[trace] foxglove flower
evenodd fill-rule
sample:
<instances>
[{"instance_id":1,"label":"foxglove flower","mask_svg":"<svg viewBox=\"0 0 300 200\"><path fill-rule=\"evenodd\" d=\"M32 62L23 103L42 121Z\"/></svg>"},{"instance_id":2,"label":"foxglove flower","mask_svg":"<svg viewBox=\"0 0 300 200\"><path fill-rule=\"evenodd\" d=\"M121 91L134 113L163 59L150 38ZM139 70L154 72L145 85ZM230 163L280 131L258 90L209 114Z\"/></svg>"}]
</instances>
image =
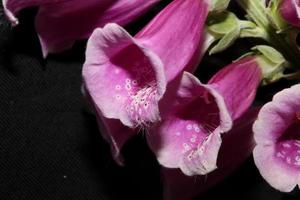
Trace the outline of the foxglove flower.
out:
<instances>
[{"instance_id":1,"label":"foxglove flower","mask_svg":"<svg viewBox=\"0 0 300 200\"><path fill-rule=\"evenodd\" d=\"M5 12L8 18L14 25L18 24L18 20L15 15L22 9L28 7L39 6L39 10L36 19L36 27L40 40L44 56L45 56L49 53L65 50L71 47L76 40L88 38L96 27L103 27L106 23L113 22L117 23L121 25L125 25L132 21L145 12L160 0L77 0L2 0Z\"/></svg>"},{"instance_id":2,"label":"foxglove flower","mask_svg":"<svg viewBox=\"0 0 300 200\"><path fill-rule=\"evenodd\" d=\"M255 96L257 87L261 80L261 70L257 62L256 57L246 57L224 68L215 75L207 84L203 84L192 75L186 72L182 77L178 92L169 101L172 106L173 110L164 116L162 121L152 128L148 136L149 145L156 155L160 164L168 168L180 168L183 173L189 176L196 175L204 175L211 172L217 168L217 163L218 153L222 143L222 135L231 130L233 122L245 113L251 104Z\"/></svg>"},{"instance_id":3,"label":"foxglove flower","mask_svg":"<svg viewBox=\"0 0 300 200\"><path fill-rule=\"evenodd\" d=\"M281 2L279 6L279 11L284 20L290 24L296 26L296 27L300 27L300 1L298 0L281 0Z\"/></svg>"},{"instance_id":4,"label":"foxglove flower","mask_svg":"<svg viewBox=\"0 0 300 200\"><path fill-rule=\"evenodd\" d=\"M162 173L164 193L164 200L190 200L197 196L201 195L201 194L224 179L228 176L238 167L251 155L254 145L255 145L253 137L252 128L253 122L255 121L259 109L255 108L248 111L240 118L235 121L232 130L222 136L222 143L218 157L217 164L217 169L207 175L197 176L187 176L183 174L180 170L176 169L163 168Z\"/></svg>"},{"instance_id":5,"label":"foxglove flower","mask_svg":"<svg viewBox=\"0 0 300 200\"><path fill-rule=\"evenodd\" d=\"M205 21L209 8L207 1L189 0L176 0L171 3L162 11L143 29L134 37L130 36L124 29L115 24L109 24L104 27L95 30L88 42L86 56L86 61L83 68L83 76L86 92L95 108L99 121L102 121L105 128L105 136L112 146L114 156L118 161L118 153L124 142L138 131L134 129L144 128L160 120L159 102L164 95L167 85L180 77L183 71L193 71L197 65L202 52L203 34L202 34ZM125 131L121 128L115 129L116 126L120 127L124 126Z\"/></svg>"},{"instance_id":6,"label":"foxglove flower","mask_svg":"<svg viewBox=\"0 0 300 200\"><path fill-rule=\"evenodd\" d=\"M300 184L300 137L299 133L300 129L299 117L300 105L300 83L288 89L286 89L278 93L274 96L272 101L263 106L253 127L254 134L257 145L254 150L254 157L255 163L261 174L270 185L279 190L284 192L288 192L294 189L294 187Z\"/></svg>"}]
</instances>

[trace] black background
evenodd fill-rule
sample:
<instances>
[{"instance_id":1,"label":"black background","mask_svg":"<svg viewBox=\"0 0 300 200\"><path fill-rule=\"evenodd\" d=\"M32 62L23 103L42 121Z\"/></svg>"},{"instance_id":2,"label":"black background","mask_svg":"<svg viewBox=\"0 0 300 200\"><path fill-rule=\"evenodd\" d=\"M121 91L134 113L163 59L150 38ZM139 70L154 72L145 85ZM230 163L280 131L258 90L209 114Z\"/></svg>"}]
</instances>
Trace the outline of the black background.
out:
<instances>
[{"instance_id":1,"label":"black background","mask_svg":"<svg viewBox=\"0 0 300 200\"><path fill-rule=\"evenodd\" d=\"M81 93L81 70L84 59L85 42L77 42L73 49L58 55L51 55L44 60L41 53L39 43L34 28L34 17L37 9L26 9L20 13L20 23L18 27L12 28L4 17L1 5L0 16L0 200L10 200L79 199L112 200L127 199L136 200L157 200L162 199L162 186L158 164L146 144L145 139L142 135L131 140L125 147L123 153L126 159L126 167L119 167L112 160L108 145L101 137L94 117ZM262 179L254 165L251 157L235 173L197 199L207 200L211 199L270 200L287 200L300 199L299 189L287 195L273 189ZM197 73L203 81L207 80L218 68L236 58L252 44L247 41L239 41L234 46L224 53L212 57L205 56ZM164 1L158 6L133 24L127 27L131 33L135 33L163 7L170 1ZM257 98L260 103L271 99L272 93L291 83L281 82L274 86L260 89ZM236 9L235 5L231 5L231 9Z\"/></svg>"}]
</instances>

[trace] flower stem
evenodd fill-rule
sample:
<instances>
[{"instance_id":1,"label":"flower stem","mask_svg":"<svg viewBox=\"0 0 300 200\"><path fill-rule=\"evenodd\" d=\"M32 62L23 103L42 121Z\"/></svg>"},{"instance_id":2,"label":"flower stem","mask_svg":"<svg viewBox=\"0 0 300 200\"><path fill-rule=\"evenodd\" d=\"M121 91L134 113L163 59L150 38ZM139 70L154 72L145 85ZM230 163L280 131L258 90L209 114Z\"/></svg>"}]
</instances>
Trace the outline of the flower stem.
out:
<instances>
[{"instance_id":1,"label":"flower stem","mask_svg":"<svg viewBox=\"0 0 300 200\"><path fill-rule=\"evenodd\" d=\"M299 81L300 79L300 71L296 72L288 74L283 75L282 77L288 80L295 80Z\"/></svg>"},{"instance_id":2,"label":"flower stem","mask_svg":"<svg viewBox=\"0 0 300 200\"><path fill-rule=\"evenodd\" d=\"M281 35L276 32L276 29L273 28L268 19L267 12L265 5L263 0L236 0L239 5L243 8L251 19L256 23L258 27L262 28L265 32L266 33L264 39L271 45L277 49L283 54L286 59L300 68L300 52L298 48L290 42L287 42L285 38Z\"/></svg>"}]
</instances>

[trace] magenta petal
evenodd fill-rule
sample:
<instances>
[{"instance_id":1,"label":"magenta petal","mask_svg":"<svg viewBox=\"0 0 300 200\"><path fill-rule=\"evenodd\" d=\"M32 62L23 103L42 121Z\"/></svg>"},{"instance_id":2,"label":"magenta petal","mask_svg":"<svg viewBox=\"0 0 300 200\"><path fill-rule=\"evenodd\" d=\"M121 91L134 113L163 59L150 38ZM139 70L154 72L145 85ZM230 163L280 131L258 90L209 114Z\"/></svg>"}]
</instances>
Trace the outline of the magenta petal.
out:
<instances>
[{"instance_id":1,"label":"magenta petal","mask_svg":"<svg viewBox=\"0 0 300 200\"><path fill-rule=\"evenodd\" d=\"M277 141L294 121L297 117L297 113L300 109L300 100L299 102L300 94L300 85L296 85L291 88L285 89L278 93L274 96L272 101L264 105L260 112L258 116L258 120L254 123L253 129L255 133L255 139L258 145L269 145Z\"/></svg>"},{"instance_id":2,"label":"magenta petal","mask_svg":"<svg viewBox=\"0 0 300 200\"><path fill-rule=\"evenodd\" d=\"M288 23L293 25L297 27L300 27L300 1L298 0L282 0L280 6L279 10L282 16Z\"/></svg>"},{"instance_id":3,"label":"magenta petal","mask_svg":"<svg viewBox=\"0 0 300 200\"><path fill-rule=\"evenodd\" d=\"M218 152L221 144L221 138L220 134L231 129L232 122L222 97L210 87L202 84L192 75L188 73L184 73L177 94L170 103L174 102L173 107L174 112L169 115L164 117L162 121L153 128L148 135L148 141L151 148L156 155L158 160L163 166L171 168L180 168L186 175L205 174L215 169Z\"/></svg>"},{"instance_id":4,"label":"magenta petal","mask_svg":"<svg viewBox=\"0 0 300 200\"><path fill-rule=\"evenodd\" d=\"M203 35L205 22L209 9L209 1L205 0L197 1L199 0L174 0L149 23L143 30L138 33L135 37L142 42L144 46L154 51L161 59L164 64L168 82L178 76L184 71L193 72L201 57L204 34Z\"/></svg>"},{"instance_id":5,"label":"magenta petal","mask_svg":"<svg viewBox=\"0 0 300 200\"><path fill-rule=\"evenodd\" d=\"M123 146L129 139L135 135L136 135L136 131L124 126L119 120L98 117L102 115L98 111L97 115L97 119L101 134L109 144L110 144L111 148L112 155L114 159L119 165L123 165L123 159L121 154L121 150Z\"/></svg>"},{"instance_id":6,"label":"magenta petal","mask_svg":"<svg viewBox=\"0 0 300 200\"><path fill-rule=\"evenodd\" d=\"M136 134L136 131L127 127L124 127L124 126L119 120L104 118L100 110L97 108L95 103L91 97L86 90L86 86L83 86L82 91L85 96L89 101L91 107L95 110L97 119L98 126L103 137L110 145L113 158L119 165L123 165L123 158L121 154L121 150L123 146L130 138Z\"/></svg>"},{"instance_id":7,"label":"magenta petal","mask_svg":"<svg viewBox=\"0 0 300 200\"><path fill-rule=\"evenodd\" d=\"M114 119L119 120L124 125L131 128L148 128L156 123L160 122L160 114L165 108L161 107L160 104L166 88L166 84L173 85L176 84L168 84L176 77L181 77L183 70L195 68L196 62L200 59L200 55L202 43L202 32L205 20L209 9L206 1L182 0L175 0L159 13L157 17L143 30L133 38L123 29L116 25L107 25L102 29L98 29L92 34L87 47L86 62L83 69L83 75L86 88L97 109L99 110L98 115L106 119ZM209 94L214 101L214 106L219 106L222 110L215 113L220 118L217 125L220 133L231 125L231 119L228 114L222 99L216 92L212 91ZM211 136L207 143L214 142L216 137ZM176 35L176 40L171 39L170 35ZM214 126L215 124L207 124L204 126ZM166 79L165 73L169 73ZM206 150L212 151L210 147ZM217 132L214 136L218 136Z\"/></svg>"},{"instance_id":8,"label":"magenta petal","mask_svg":"<svg viewBox=\"0 0 300 200\"><path fill-rule=\"evenodd\" d=\"M186 176L178 170L174 169L170 169L164 168L162 172L164 184L164 200L189 200L201 194L213 186L221 181L226 177L232 173L237 167L249 157L252 151L254 145L253 136L251 129L253 123L256 118L259 109L254 109L249 111L239 119L235 121L232 130L227 133L222 135L222 145L219 153L217 165L219 167L214 171L207 175L197 176Z\"/></svg>"},{"instance_id":9,"label":"magenta petal","mask_svg":"<svg viewBox=\"0 0 300 200\"><path fill-rule=\"evenodd\" d=\"M134 128L140 125L147 125L148 123L155 122L159 120L158 102L164 93L166 85L162 63L158 57L151 51L142 47L122 28L115 24L108 24L102 29L100 28L95 30L88 42L86 56L86 61L83 68L83 77L87 91L95 103L97 108L105 118L118 119L125 125L129 127Z\"/></svg>"},{"instance_id":10,"label":"magenta petal","mask_svg":"<svg viewBox=\"0 0 300 200\"><path fill-rule=\"evenodd\" d=\"M293 170L287 166L282 165L282 163L274 158L273 155L276 154L275 146L258 146L254 149L253 156L254 154L255 163L259 170L261 174L267 182L269 182L271 186L283 192L289 192L293 190L297 184L300 184L299 175L299 171L295 170Z\"/></svg>"},{"instance_id":11,"label":"magenta petal","mask_svg":"<svg viewBox=\"0 0 300 200\"><path fill-rule=\"evenodd\" d=\"M258 63L254 57L246 57L223 68L217 74L213 76L209 82L220 94L224 97L226 105L233 119L237 119L239 117L247 110L252 103L255 97L257 88L261 80L261 70Z\"/></svg>"},{"instance_id":12,"label":"magenta petal","mask_svg":"<svg viewBox=\"0 0 300 200\"><path fill-rule=\"evenodd\" d=\"M50 52L57 52L65 50L71 47L76 40L88 38L96 27L102 27L107 23L113 22L121 25L125 25L131 22L151 8L154 5L160 1L160 0L98 0L25 0L2 0L5 13L8 18L14 25L18 24L18 19L14 16L22 9L28 7L40 6L36 19L36 28L39 35L44 57Z\"/></svg>"},{"instance_id":13,"label":"magenta petal","mask_svg":"<svg viewBox=\"0 0 300 200\"><path fill-rule=\"evenodd\" d=\"M217 130L209 135L201 145L201 148L199 144L199 146L197 150L186 153L184 157L183 158L181 165L181 169L185 174L189 176L198 175L204 175L209 173L217 169L217 160L219 152L222 143L221 134Z\"/></svg>"},{"instance_id":14,"label":"magenta petal","mask_svg":"<svg viewBox=\"0 0 300 200\"><path fill-rule=\"evenodd\" d=\"M65 1L69 1L67 0L2 0L3 8L4 6L4 11L9 20L11 21L13 25L17 25L18 24L18 20L15 15L21 10L28 7L32 7L37 6L54 3Z\"/></svg>"},{"instance_id":15,"label":"magenta petal","mask_svg":"<svg viewBox=\"0 0 300 200\"><path fill-rule=\"evenodd\" d=\"M281 191L288 192L292 190L295 186L300 184L300 126L299 120L300 102L300 83L288 89L286 89L276 94L271 102L263 106L253 127L253 130L255 134L255 140L257 144L254 151L254 160L262 176L275 188Z\"/></svg>"},{"instance_id":16,"label":"magenta petal","mask_svg":"<svg viewBox=\"0 0 300 200\"><path fill-rule=\"evenodd\" d=\"M95 28L99 27L103 27L106 23L113 22L121 25L125 25L132 21L145 12L160 0L117 0L113 1L105 0L74 0L70 1L66 1L61 3L53 4L41 7L36 18L36 28L39 35L43 50L44 56L49 52L56 52L64 50L72 46L75 41L79 39L85 39L89 37Z\"/></svg>"},{"instance_id":17,"label":"magenta petal","mask_svg":"<svg viewBox=\"0 0 300 200\"><path fill-rule=\"evenodd\" d=\"M168 105L174 110L165 114L161 123L154 127L148 136L148 140L151 148L157 156L158 160L164 167L173 168L180 168L183 173L190 176L206 174L216 169L218 154L222 142L221 134L230 130L232 121L239 118L248 110L254 99L258 85L261 79L261 70L255 57L247 57L222 69L211 79L207 85L203 85L194 77L188 73L184 74L178 89L177 93L174 97L170 96L165 96L163 101L175 102Z\"/></svg>"}]
</instances>

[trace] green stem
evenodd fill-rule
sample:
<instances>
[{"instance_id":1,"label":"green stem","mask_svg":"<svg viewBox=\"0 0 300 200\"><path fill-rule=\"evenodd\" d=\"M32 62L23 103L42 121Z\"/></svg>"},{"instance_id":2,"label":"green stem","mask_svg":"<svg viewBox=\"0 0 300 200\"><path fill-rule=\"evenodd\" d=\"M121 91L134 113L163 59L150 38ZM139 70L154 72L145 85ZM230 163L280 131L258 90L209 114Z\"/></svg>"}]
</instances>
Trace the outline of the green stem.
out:
<instances>
[{"instance_id":1,"label":"green stem","mask_svg":"<svg viewBox=\"0 0 300 200\"><path fill-rule=\"evenodd\" d=\"M288 80L300 80L300 71L296 72L288 74L283 75L282 77Z\"/></svg>"},{"instance_id":2,"label":"green stem","mask_svg":"<svg viewBox=\"0 0 300 200\"><path fill-rule=\"evenodd\" d=\"M277 49L283 54L285 58L297 66L300 62L300 52L297 47L286 41L285 38L278 34L274 28L271 25L267 17L267 12L262 0L236 0L239 5L246 11L248 15L257 25L259 27L266 31L266 35L265 40L271 45L275 47Z\"/></svg>"}]
</instances>

